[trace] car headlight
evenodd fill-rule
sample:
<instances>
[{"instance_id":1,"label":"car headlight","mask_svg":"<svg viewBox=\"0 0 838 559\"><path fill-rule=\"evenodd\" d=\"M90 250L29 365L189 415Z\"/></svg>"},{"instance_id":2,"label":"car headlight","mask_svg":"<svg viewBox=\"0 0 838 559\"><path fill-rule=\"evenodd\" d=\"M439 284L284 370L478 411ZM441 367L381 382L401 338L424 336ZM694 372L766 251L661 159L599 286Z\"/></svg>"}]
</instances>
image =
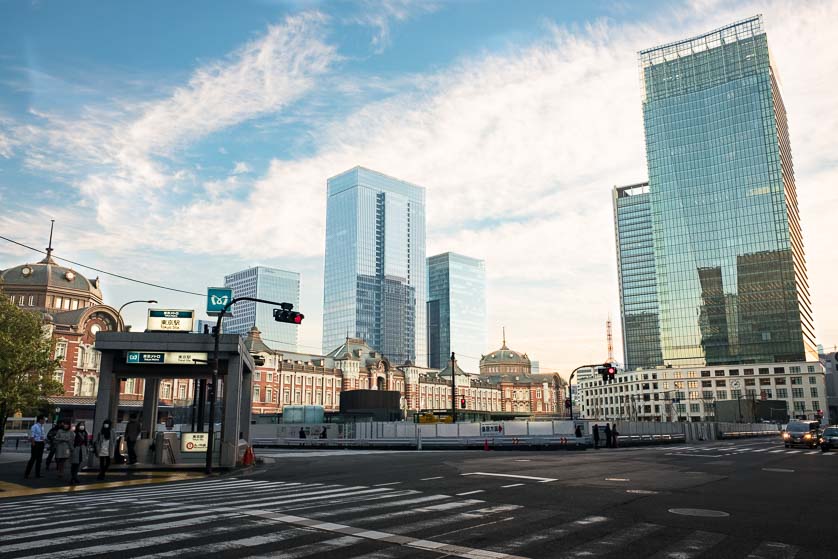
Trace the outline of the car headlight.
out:
<instances>
[{"instance_id":1,"label":"car headlight","mask_svg":"<svg viewBox=\"0 0 838 559\"><path fill-rule=\"evenodd\" d=\"M804 439L811 439L812 437L812 435L807 433L807 434L804 435Z\"/></svg>"},{"instance_id":2,"label":"car headlight","mask_svg":"<svg viewBox=\"0 0 838 559\"><path fill-rule=\"evenodd\" d=\"M791 438L789 437L791 436L787 433L783 433L782 437L785 439Z\"/></svg>"}]
</instances>

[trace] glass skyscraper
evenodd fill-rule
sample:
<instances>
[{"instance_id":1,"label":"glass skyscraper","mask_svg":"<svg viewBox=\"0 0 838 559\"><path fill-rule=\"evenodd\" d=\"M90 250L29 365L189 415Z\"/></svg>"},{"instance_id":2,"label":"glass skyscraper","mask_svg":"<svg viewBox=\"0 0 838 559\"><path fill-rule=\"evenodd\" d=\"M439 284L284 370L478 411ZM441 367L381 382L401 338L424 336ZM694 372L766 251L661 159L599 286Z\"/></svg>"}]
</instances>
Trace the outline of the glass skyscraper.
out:
<instances>
[{"instance_id":1,"label":"glass skyscraper","mask_svg":"<svg viewBox=\"0 0 838 559\"><path fill-rule=\"evenodd\" d=\"M649 179L648 199L654 255L655 283L662 365L691 365L816 360L817 355L785 110L760 15L690 39L640 51L639 56ZM626 315L628 286L622 283L624 339L628 345L637 340L653 346L655 336L646 336L647 323L632 324ZM654 353L647 347L628 350L644 357ZM622 204L618 188L615 205L619 222ZM648 276L650 262L641 275Z\"/></svg>"},{"instance_id":2,"label":"glass skyscraper","mask_svg":"<svg viewBox=\"0 0 838 559\"><path fill-rule=\"evenodd\" d=\"M659 312L656 287L654 242L653 238L649 189L648 182L633 185L614 188L614 208L618 265L625 370L634 370L638 368L653 368L662 364L659 328Z\"/></svg>"},{"instance_id":3,"label":"glass skyscraper","mask_svg":"<svg viewBox=\"0 0 838 559\"><path fill-rule=\"evenodd\" d=\"M487 349L486 273L484 261L458 254L448 252L428 258L428 363L431 368L445 368L453 350L457 355L458 366L467 372L478 374L480 357Z\"/></svg>"},{"instance_id":4,"label":"glass skyscraper","mask_svg":"<svg viewBox=\"0 0 838 559\"><path fill-rule=\"evenodd\" d=\"M421 366L426 365L426 268L425 245L425 189L359 166L327 180L327 213L324 288L323 349L325 354L342 344L347 336L361 338L395 364L400 365L408 361Z\"/></svg>"},{"instance_id":5,"label":"glass skyscraper","mask_svg":"<svg viewBox=\"0 0 838 559\"><path fill-rule=\"evenodd\" d=\"M294 305L294 309L299 311L300 289L300 273L261 266L257 266L225 276L224 283L225 287L233 288L233 297L252 297L280 302L287 302ZM222 332L246 335L254 325L260 330L262 338L266 345L274 349L290 351L297 351L299 326L290 324L276 322L273 317L274 306L250 301L243 301L235 304L232 308L233 317L223 318Z\"/></svg>"}]
</instances>

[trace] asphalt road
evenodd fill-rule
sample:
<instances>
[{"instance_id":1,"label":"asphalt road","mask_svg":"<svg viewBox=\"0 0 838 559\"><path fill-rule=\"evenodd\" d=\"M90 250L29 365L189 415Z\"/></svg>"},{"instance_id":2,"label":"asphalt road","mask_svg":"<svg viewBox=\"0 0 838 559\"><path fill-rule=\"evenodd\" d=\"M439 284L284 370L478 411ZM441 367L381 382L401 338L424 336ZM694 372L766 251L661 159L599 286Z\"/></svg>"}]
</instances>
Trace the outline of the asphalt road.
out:
<instances>
[{"instance_id":1,"label":"asphalt road","mask_svg":"<svg viewBox=\"0 0 838 559\"><path fill-rule=\"evenodd\" d=\"M241 475L159 485L0 500L0 557L60 559L66 557L329 557L374 559L463 557L477 559L577 557L652 558L753 558L777 559L837 557L834 522L838 511L838 458L834 453L785 449L777 439L578 452L384 451L259 451L272 462Z\"/></svg>"}]
</instances>

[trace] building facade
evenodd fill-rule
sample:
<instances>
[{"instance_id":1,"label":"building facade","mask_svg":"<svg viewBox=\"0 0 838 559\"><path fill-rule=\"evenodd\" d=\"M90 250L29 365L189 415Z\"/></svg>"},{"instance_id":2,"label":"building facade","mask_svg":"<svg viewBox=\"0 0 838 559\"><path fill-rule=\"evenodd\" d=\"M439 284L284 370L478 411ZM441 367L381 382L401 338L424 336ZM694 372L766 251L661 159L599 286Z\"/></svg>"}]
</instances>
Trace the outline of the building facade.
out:
<instances>
[{"instance_id":1,"label":"building facade","mask_svg":"<svg viewBox=\"0 0 838 559\"><path fill-rule=\"evenodd\" d=\"M640 223L646 199L629 200L619 188L615 191L618 247L623 233L627 241L630 227L647 242L650 229L653 241L660 363L672 367L816 361L815 339L785 110L760 15L693 38L641 51L639 55L642 86L642 100L649 178L648 201L650 224ZM648 366L657 354L655 335L643 336L642 332L654 332L652 311L635 324L633 288L644 284L652 294L650 283L636 278L621 261L625 344L640 344L640 348L626 347L626 365ZM626 242L620 258L628 258L634 248ZM643 277L650 280L648 263L640 265ZM639 222L630 225L628 214L635 216ZM648 248L638 249L648 259Z\"/></svg>"},{"instance_id":2,"label":"building facade","mask_svg":"<svg viewBox=\"0 0 838 559\"><path fill-rule=\"evenodd\" d=\"M427 318L428 328L427 342L428 362L430 368L443 368L449 360L452 351L463 356L457 356L458 365L467 371L476 372L479 367L479 360L476 356L481 354L487 346L486 273L484 261L455 253L448 252L427 258L428 284Z\"/></svg>"},{"instance_id":3,"label":"building facade","mask_svg":"<svg viewBox=\"0 0 838 559\"><path fill-rule=\"evenodd\" d=\"M833 421L827 408L827 396L825 370L822 364L817 362L790 362L729 366L712 366L665 368L619 372L615 382L604 384L598 374L586 375L578 379L578 400L581 418L601 420L664 421L714 421L716 402L742 399L753 400L781 400L786 401L788 416L805 419L818 419L821 411L826 422ZM777 409L777 421L782 422L784 410Z\"/></svg>"},{"instance_id":4,"label":"building facade","mask_svg":"<svg viewBox=\"0 0 838 559\"><path fill-rule=\"evenodd\" d=\"M424 188L357 166L328 180L324 288L323 353L339 346L347 337L364 339L393 363L426 364L426 294L425 217L425 192Z\"/></svg>"},{"instance_id":5,"label":"building facade","mask_svg":"<svg viewBox=\"0 0 838 559\"><path fill-rule=\"evenodd\" d=\"M838 421L838 352L834 351L830 352L824 352L820 352L820 360L825 370L825 377L827 397L827 405L832 422Z\"/></svg>"},{"instance_id":6,"label":"building facade","mask_svg":"<svg viewBox=\"0 0 838 559\"><path fill-rule=\"evenodd\" d=\"M233 288L233 297L251 297L280 302L286 302L294 305L295 310L299 310L300 292L300 273L261 266L257 266L225 276L224 287ZM254 325L262 332L263 340L268 346L295 352L298 348L298 325L275 322L273 315L274 306L248 301L240 301L232 309L233 317L223 318L222 331L226 333L235 333L246 335Z\"/></svg>"},{"instance_id":7,"label":"building facade","mask_svg":"<svg viewBox=\"0 0 838 559\"><path fill-rule=\"evenodd\" d=\"M652 368L662 364L655 258L649 187L648 182L615 188L613 197L617 251L617 261L625 370Z\"/></svg>"},{"instance_id":8,"label":"building facade","mask_svg":"<svg viewBox=\"0 0 838 559\"><path fill-rule=\"evenodd\" d=\"M401 392L401 406L405 416L426 412L448 412L451 408L451 363L441 370L408 365L396 366L362 339L346 337L339 346L325 355L304 354L272 349L262 342L258 329L253 328L245 339L245 343L251 353L264 358L264 364L257 366L253 379L253 414L280 414L285 406L322 405L326 412L339 412L342 390L392 390ZM455 365L457 400L466 399L466 408L458 408L458 413L480 413L505 417L543 415L557 415L557 402L562 402L564 385L556 386L554 377L513 377L493 378L469 374Z\"/></svg>"}]
</instances>

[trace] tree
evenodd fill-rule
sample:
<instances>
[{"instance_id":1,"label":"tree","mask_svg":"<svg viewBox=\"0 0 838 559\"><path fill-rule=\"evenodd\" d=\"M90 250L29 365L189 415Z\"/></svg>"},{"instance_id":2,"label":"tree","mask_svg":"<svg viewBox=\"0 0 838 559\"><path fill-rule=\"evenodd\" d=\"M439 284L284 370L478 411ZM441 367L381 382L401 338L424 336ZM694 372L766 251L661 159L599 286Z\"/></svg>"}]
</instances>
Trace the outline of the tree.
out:
<instances>
[{"instance_id":1,"label":"tree","mask_svg":"<svg viewBox=\"0 0 838 559\"><path fill-rule=\"evenodd\" d=\"M45 328L41 314L22 309L13 304L0 288L0 441L2 441L5 433L6 418L18 411L47 408L47 396L60 393L63 389L62 384L54 379L54 374L59 365L57 361L51 357L53 348L51 336Z\"/></svg>"}]
</instances>

